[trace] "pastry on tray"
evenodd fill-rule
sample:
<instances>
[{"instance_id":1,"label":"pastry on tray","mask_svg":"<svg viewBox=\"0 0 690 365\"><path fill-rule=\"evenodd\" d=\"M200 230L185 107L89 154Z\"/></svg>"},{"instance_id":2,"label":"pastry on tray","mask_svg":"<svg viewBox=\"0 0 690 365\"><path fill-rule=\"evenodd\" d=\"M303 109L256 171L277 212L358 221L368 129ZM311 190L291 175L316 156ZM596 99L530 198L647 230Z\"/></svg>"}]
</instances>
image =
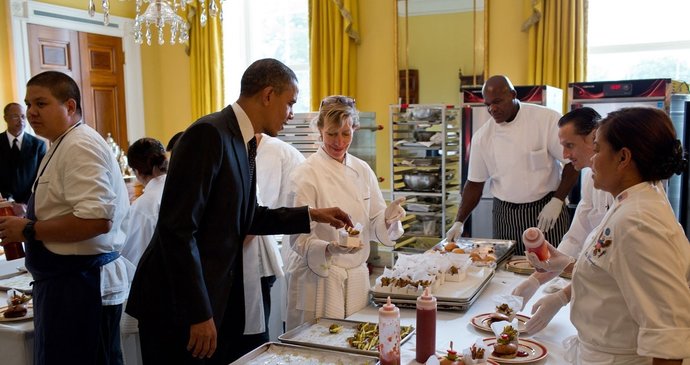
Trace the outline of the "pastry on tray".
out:
<instances>
[{"instance_id":1,"label":"pastry on tray","mask_svg":"<svg viewBox=\"0 0 690 365\"><path fill-rule=\"evenodd\" d=\"M17 318L25 316L28 312L28 303L32 297L14 290L10 290L8 293L8 306L7 310L2 313L5 318Z\"/></svg>"}]
</instances>

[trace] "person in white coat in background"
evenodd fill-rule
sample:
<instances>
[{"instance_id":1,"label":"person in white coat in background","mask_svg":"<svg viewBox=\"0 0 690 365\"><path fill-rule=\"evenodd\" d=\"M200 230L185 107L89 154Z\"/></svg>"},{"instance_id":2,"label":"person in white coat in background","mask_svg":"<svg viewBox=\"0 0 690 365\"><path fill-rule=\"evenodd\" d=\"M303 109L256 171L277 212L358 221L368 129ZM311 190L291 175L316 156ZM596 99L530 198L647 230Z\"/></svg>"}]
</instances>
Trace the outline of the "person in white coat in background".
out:
<instances>
[{"instance_id":1,"label":"person in white coat in background","mask_svg":"<svg viewBox=\"0 0 690 365\"><path fill-rule=\"evenodd\" d=\"M310 234L294 235L290 237L291 248L297 255L292 255L287 269L291 274L289 284L287 330L291 329L305 322L321 317L344 318L364 308L368 304L369 273L366 263L370 250L370 242L375 241L391 247L403 232L400 220L406 213L400 205L405 198L397 199L387 207L379 188L375 174L365 162L348 153L354 132L360 126L354 99L343 96L329 96L322 100L319 114L315 122L323 142L321 147L292 173L294 196L293 205L306 205L318 207L336 204L349 213L353 224L361 224L360 238L362 245L358 248L349 248L339 245L339 232L331 226L313 223Z\"/></svg>"},{"instance_id":2,"label":"person in white coat in background","mask_svg":"<svg viewBox=\"0 0 690 365\"><path fill-rule=\"evenodd\" d=\"M279 251L276 236L247 236L243 249L244 296L245 304L245 320L244 341L256 347L270 340L269 323L272 303L271 298L271 290L276 282L281 282L283 288L279 315L282 322L286 321L287 291L287 283L283 268L285 260ZM304 156L294 147L280 139L263 134L256 134L257 146L256 165L257 187L257 200L259 204L272 208L287 206L289 192L288 183L291 172L305 160Z\"/></svg>"},{"instance_id":3,"label":"person in white coat in background","mask_svg":"<svg viewBox=\"0 0 690 365\"><path fill-rule=\"evenodd\" d=\"M558 133L560 142L563 148L563 156L571 162L576 170L581 172L581 199L578 204L570 227L558 246L558 250L572 257L578 256L589 233L600 223L613 201L613 197L608 192L594 188L591 176L591 158L594 154L594 135L601 117L594 109L586 107L573 110L561 117L558 123L559 129ZM526 324L527 330L531 335L544 328L561 308L567 304L564 288L553 293L545 296L535 303L532 310L533 316ZM523 297L523 308L539 287L560 274L555 272L535 272L527 279L523 281L512 291L513 295Z\"/></svg>"},{"instance_id":4,"label":"person in white coat in background","mask_svg":"<svg viewBox=\"0 0 690 365\"><path fill-rule=\"evenodd\" d=\"M142 138L132 143L127 152L128 165L132 168L137 179L144 187L142 194L131 205L129 211L129 223L127 229L127 238L123 247L121 254L136 266L149 243L156 227L168 166L168 160L165 149L160 141L152 138Z\"/></svg>"},{"instance_id":5,"label":"person in white coat in background","mask_svg":"<svg viewBox=\"0 0 690 365\"><path fill-rule=\"evenodd\" d=\"M634 107L614 111L601 121L595 137L595 153L592 159L592 177L595 188L610 192L616 198L602 221L589 235L576 263L571 286L571 320L579 334L568 340L570 360L573 364L604 365L658 365L679 364L690 355L690 244L674 213L664 190L659 182L687 171L687 155L678 139L672 122L664 111L656 108ZM547 264L532 257L530 261L536 266L553 272L561 270L569 257L548 245L552 256Z\"/></svg>"}]
</instances>

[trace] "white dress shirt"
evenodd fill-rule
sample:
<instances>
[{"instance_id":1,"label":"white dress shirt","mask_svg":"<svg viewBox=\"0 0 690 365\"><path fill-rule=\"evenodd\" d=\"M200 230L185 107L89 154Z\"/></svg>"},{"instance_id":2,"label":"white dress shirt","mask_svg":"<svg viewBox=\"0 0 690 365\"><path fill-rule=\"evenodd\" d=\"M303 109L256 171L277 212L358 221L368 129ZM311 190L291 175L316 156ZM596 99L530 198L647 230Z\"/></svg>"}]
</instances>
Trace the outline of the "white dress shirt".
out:
<instances>
[{"instance_id":1,"label":"white dress shirt","mask_svg":"<svg viewBox=\"0 0 690 365\"><path fill-rule=\"evenodd\" d=\"M559 184L563 164L568 162L563 156L558 135L558 121L561 116L558 112L542 106L522 102L514 120L508 123L496 123L492 118L479 129L472 138L468 176L468 180L475 182L484 182L488 180L491 194L502 201L519 204L534 202L544 197L548 193L556 190Z\"/></svg>"},{"instance_id":2,"label":"white dress shirt","mask_svg":"<svg viewBox=\"0 0 690 365\"><path fill-rule=\"evenodd\" d=\"M106 142L95 130L86 125L82 125L59 137L50 147L38 170L44 172L38 179L36 190L35 211L38 220L46 220L68 214L84 219L106 219L112 222L111 231L86 240L68 243L43 241L46 248L57 255L92 255L121 250L126 238L123 228L126 223L129 207L128 192L119 165ZM133 265L127 260L121 257L101 267L101 292L104 305L122 304L127 296L130 275L133 271ZM59 138L64 138L56 150ZM43 170L49 159L47 167Z\"/></svg>"}]
</instances>

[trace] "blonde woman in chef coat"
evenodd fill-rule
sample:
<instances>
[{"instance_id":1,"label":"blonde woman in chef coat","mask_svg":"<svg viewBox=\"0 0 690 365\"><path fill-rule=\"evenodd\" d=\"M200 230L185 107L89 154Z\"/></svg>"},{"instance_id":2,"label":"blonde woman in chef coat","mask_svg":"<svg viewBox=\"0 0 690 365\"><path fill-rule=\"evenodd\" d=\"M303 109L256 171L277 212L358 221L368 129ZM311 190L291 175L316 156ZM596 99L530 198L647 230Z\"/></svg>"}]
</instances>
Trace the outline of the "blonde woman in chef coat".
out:
<instances>
[{"instance_id":1,"label":"blonde woman in chef coat","mask_svg":"<svg viewBox=\"0 0 690 365\"><path fill-rule=\"evenodd\" d=\"M377 178L367 163L348 153L354 133L359 126L358 113L353 99L345 96L329 96L322 101L318 117L315 121L322 141L321 148L292 172L291 179L295 206L308 205L315 208L337 205L350 214L353 224L360 223L363 227L360 235L363 246L357 250L338 246L338 231L327 224L311 223L311 233L291 236L290 243L293 253L287 266L290 273L288 303L287 328L291 329L311 319L323 317L344 318L366 307L369 287L369 274L366 264L370 249L370 241L377 241L391 247L403 232L400 220L406 214L400 205L403 200L397 200L387 207L379 188Z\"/></svg>"},{"instance_id":2,"label":"blonde woman in chef coat","mask_svg":"<svg viewBox=\"0 0 690 365\"><path fill-rule=\"evenodd\" d=\"M601 123L595 136L595 154L592 158L592 166L594 187L611 193L616 199L598 227L588 236L585 246L576 263L572 281L571 320L578 331L577 340L571 341L571 354L576 364L600 365L611 364L682 364L682 359L690 357L690 244L676 219L662 186L658 182L687 170L687 160L668 115L660 109L636 107L623 109L610 113ZM554 260L563 254L550 247Z\"/></svg>"}]
</instances>

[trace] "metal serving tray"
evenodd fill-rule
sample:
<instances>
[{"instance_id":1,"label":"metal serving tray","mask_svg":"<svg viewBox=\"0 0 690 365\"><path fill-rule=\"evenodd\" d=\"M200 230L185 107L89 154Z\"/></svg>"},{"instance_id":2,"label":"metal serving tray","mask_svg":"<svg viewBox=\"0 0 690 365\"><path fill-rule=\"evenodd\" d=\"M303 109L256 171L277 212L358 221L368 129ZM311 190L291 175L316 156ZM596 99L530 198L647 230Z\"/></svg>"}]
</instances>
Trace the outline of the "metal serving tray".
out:
<instances>
[{"instance_id":1,"label":"metal serving tray","mask_svg":"<svg viewBox=\"0 0 690 365\"><path fill-rule=\"evenodd\" d=\"M230 364L231 365L271 365L296 364L310 364L337 365L342 364L365 365L373 365L378 364L378 357L353 354L327 350L273 342L268 342L253 350Z\"/></svg>"},{"instance_id":2,"label":"metal serving tray","mask_svg":"<svg viewBox=\"0 0 690 365\"><path fill-rule=\"evenodd\" d=\"M481 268L474 268L475 272L468 272L466 279L460 282L446 282L442 285L433 293L437 300L437 305L438 309L465 311L473 304L494 276L495 272L492 268L486 267ZM415 308L416 304L417 295L407 294L388 293L377 291L372 288L371 292L374 303L381 305L385 303L390 295L391 302L403 308Z\"/></svg>"},{"instance_id":3,"label":"metal serving tray","mask_svg":"<svg viewBox=\"0 0 690 365\"><path fill-rule=\"evenodd\" d=\"M482 238L462 238L454 242L461 248L463 248L468 254L471 249L479 247L488 246L493 247L497 264L512 256L514 251L515 241L509 240L490 239ZM408 245L396 249L396 251L406 253L423 253L431 249L435 249L442 250L448 240L444 238L436 244L432 246L417 247Z\"/></svg>"},{"instance_id":4,"label":"metal serving tray","mask_svg":"<svg viewBox=\"0 0 690 365\"><path fill-rule=\"evenodd\" d=\"M377 349L363 350L351 347L346 339L352 337L357 332L356 326L365 322L341 319L325 318L319 318L308 322L307 322L279 336L279 341L291 344L351 353L372 356L378 358L379 354ZM333 334L328 331L331 324L337 324L343 327L339 333ZM401 339L401 345L409 340L415 332L414 327L411 332Z\"/></svg>"}]
</instances>

